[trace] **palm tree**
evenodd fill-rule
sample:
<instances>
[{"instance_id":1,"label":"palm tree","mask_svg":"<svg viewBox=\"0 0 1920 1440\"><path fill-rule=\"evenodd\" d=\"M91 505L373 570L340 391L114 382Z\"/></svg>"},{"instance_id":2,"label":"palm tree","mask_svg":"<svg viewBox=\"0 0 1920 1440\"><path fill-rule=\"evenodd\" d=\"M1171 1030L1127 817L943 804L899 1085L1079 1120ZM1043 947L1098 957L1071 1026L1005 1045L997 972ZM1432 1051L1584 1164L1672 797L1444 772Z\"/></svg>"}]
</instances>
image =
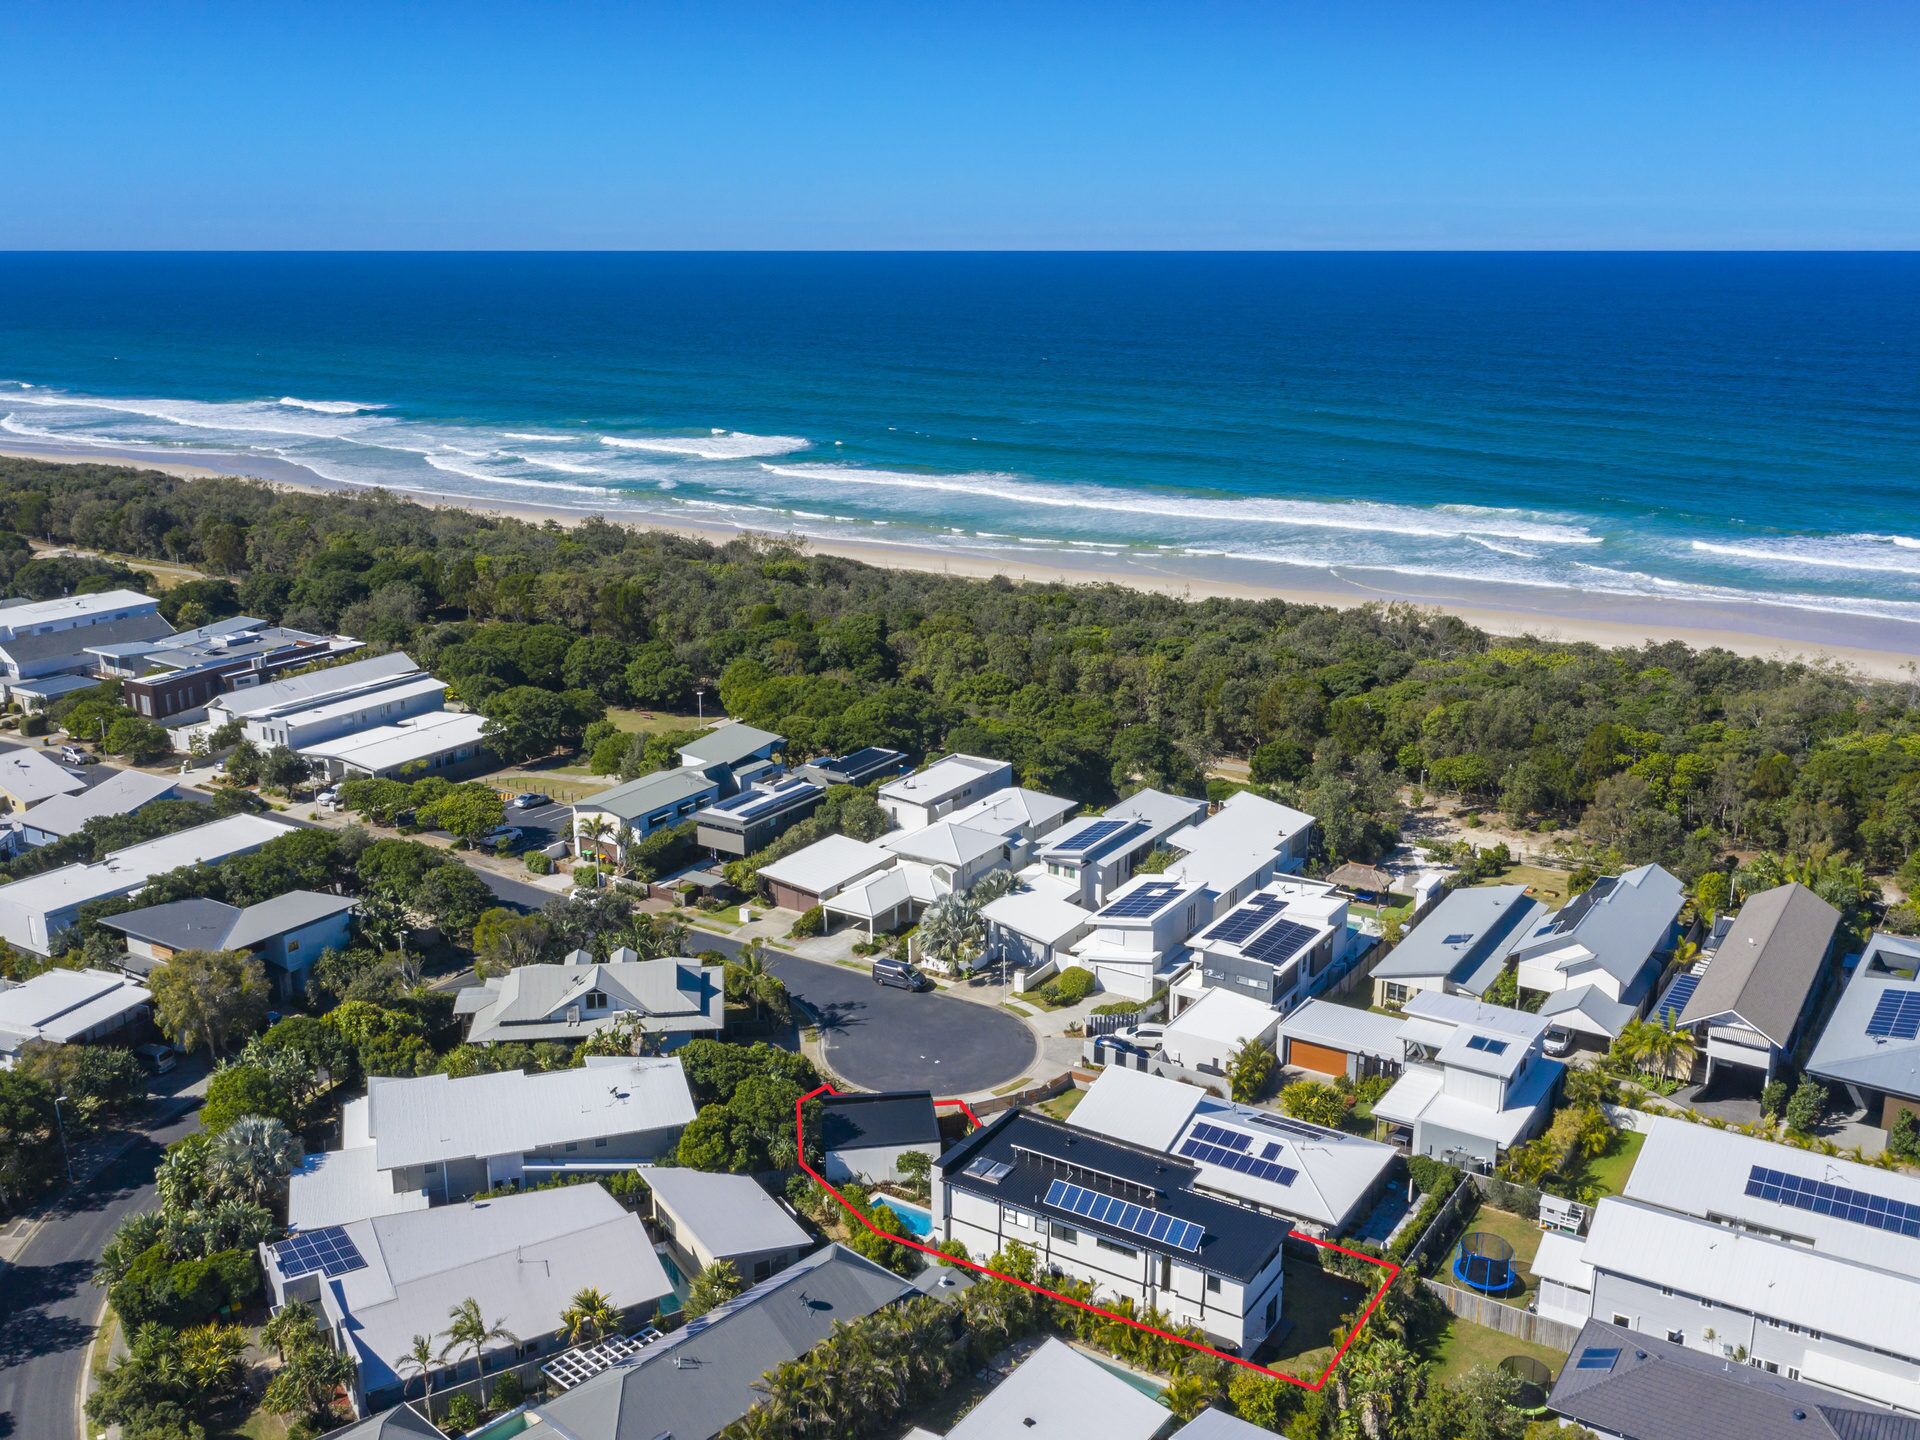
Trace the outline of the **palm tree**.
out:
<instances>
[{"instance_id":1,"label":"palm tree","mask_svg":"<svg viewBox=\"0 0 1920 1440\"><path fill-rule=\"evenodd\" d=\"M279 1119L251 1115L242 1117L213 1139L208 1170L222 1190L256 1204L267 1204L304 1155L303 1146Z\"/></svg>"},{"instance_id":2,"label":"palm tree","mask_svg":"<svg viewBox=\"0 0 1920 1440\"><path fill-rule=\"evenodd\" d=\"M611 837L615 852L614 863L616 874L624 879L632 870L631 850L638 842L638 836L628 823L622 822L614 831Z\"/></svg>"},{"instance_id":3,"label":"palm tree","mask_svg":"<svg viewBox=\"0 0 1920 1440\"><path fill-rule=\"evenodd\" d=\"M305 1301L293 1300L282 1306L262 1329L261 1339L272 1348L284 1363L291 1351L312 1334L315 1328L315 1317L311 1308Z\"/></svg>"},{"instance_id":4,"label":"palm tree","mask_svg":"<svg viewBox=\"0 0 1920 1440\"><path fill-rule=\"evenodd\" d=\"M1672 1010L1663 1012L1658 1023L1641 1022L1645 1031L1643 1040L1646 1056L1663 1078L1672 1079L1690 1074L1697 1054L1697 1046L1690 1029L1679 1025Z\"/></svg>"},{"instance_id":5,"label":"palm tree","mask_svg":"<svg viewBox=\"0 0 1920 1440\"><path fill-rule=\"evenodd\" d=\"M476 1366L476 1374L485 1377L481 1362L481 1351L496 1340L517 1341L517 1337L499 1321L487 1321L477 1299L467 1297L449 1311L450 1325L444 1333L447 1343L441 1353L442 1360L461 1350L470 1351ZM482 1385L483 1407L487 1397L487 1387Z\"/></svg>"},{"instance_id":6,"label":"palm tree","mask_svg":"<svg viewBox=\"0 0 1920 1440\"><path fill-rule=\"evenodd\" d=\"M597 872L601 864L601 848L615 828L604 815L593 815L577 823L576 853L591 852L594 857Z\"/></svg>"},{"instance_id":7,"label":"palm tree","mask_svg":"<svg viewBox=\"0 0 1920 1440\"><path fill-rule=\"evenodd\" d=\"M408 1350L399 1358L399 1362L408 1372L418 1374L423 1382L424 1389L423 1404L431 1416L431 1399L433 1392L433 1377L439 1359L433 1349L431 1336L416 1333Z\"/></svg>"},{"instance_id":8,"label":"palm tree","mask_svg":"<svg viewBox=\"0 0 1920 1440\"><path fill-rule=\"evenodd\" d=\"M576 1293L561 1318L569 1343L576 1345L598 1341L619 1328L622 1323L621 1313L598 1287L586 1287Z\"/></svg>"}]
</instances>

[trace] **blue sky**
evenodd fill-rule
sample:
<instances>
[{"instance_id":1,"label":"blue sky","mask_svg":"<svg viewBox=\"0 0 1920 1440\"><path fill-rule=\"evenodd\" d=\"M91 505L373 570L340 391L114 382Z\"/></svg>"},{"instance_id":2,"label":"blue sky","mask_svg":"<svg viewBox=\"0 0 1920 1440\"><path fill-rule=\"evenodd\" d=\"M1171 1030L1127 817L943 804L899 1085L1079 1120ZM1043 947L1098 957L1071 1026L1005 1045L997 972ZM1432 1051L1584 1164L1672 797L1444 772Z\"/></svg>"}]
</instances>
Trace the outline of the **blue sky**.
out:
<instances>
[{"instance_id":1,"label":"blue sky","mask_svg":"<svg viewBox=\"0 0 1920 1440\"><path fill-rule=\"evenodd\" d=\"M9 143L0 170L0 248L1408 248L1912 247L1920 243L1920 4L1548 0L1214 4L725 3L597 5L21 2L0 8Z\"/></svg>"}]
</instances>

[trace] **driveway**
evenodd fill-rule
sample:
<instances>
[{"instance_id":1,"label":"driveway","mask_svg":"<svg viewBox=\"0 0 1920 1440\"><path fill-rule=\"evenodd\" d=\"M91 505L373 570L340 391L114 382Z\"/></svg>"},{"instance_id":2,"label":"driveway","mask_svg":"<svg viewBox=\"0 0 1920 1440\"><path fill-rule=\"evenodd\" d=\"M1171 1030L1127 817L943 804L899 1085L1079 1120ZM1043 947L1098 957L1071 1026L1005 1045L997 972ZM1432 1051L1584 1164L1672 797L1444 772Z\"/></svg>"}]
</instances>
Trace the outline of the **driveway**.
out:
<instances>
[{"instance_id":1,"label":"driveway","mask_svg":"<svg viewBox=\"0 0 1920 1440\"><path fill-rule=\"evenodd\" d=\"M89 1281L93 1266L117 1225L129 1214L154 1205L152 1179L164 1146L198 1127L198 1097L158 1101L138 1140L90 1181L48 1204L39 1226L10 1265L0 1268L0 1436L10 1440L68 1440L79 1433L78 1391L104 1295Z\"/></svg>"},{"instance_id":2,"label":"driveway","mask_svg":"<svg viewBox=\"0 0 1920 1440\"><path fill-rule=\"evenodd\" d=\"M1018 1018L1000 1009L936 993L915 993L875 984L866 971L766 950L766 966L818 1020L827 1061L837 1075L865 1090L930 1089L938 1096L961 1096L984 1092L1029 1075L1039 1056L1035 1035ZM702 930L688 945L690 951L713 949L731 958L742 948L739 940Z\"/></svg>"}]
</instances>

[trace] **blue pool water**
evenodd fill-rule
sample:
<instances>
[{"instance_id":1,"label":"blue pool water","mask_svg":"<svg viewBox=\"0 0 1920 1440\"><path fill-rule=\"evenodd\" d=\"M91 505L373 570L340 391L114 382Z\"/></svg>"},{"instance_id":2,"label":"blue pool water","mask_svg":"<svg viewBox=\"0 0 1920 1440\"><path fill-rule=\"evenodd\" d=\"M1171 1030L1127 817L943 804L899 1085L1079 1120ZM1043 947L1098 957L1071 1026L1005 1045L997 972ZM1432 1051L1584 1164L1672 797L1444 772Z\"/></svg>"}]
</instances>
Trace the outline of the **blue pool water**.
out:
<instances>
[{"instance_id":1,"label":"blue pool water","mask_svg":"<svg viewBox=\"0 0 1920 1440\"><path fill-rule=\"evenodd\" d=\"M893 1211L900 1219L907 1232L917 1239L924 1240L932 1235L932 1222L930 1212L908 1202L884 1195L874 1196L875 1202Z\"/></svg>"}]
</instances>

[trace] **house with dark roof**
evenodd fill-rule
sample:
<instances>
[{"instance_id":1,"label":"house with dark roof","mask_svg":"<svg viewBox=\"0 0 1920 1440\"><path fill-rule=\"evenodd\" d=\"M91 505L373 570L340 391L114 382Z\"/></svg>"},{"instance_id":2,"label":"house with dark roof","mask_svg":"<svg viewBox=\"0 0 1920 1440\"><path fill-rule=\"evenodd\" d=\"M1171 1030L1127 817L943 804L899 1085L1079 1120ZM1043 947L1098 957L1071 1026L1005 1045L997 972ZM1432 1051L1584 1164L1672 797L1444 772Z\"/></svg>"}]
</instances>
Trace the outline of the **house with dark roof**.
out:
<instances>
[{"instance_id":1,"label":"house with dark roof","mask_svg":"<svg viewBox=\"0 0 1920 1440\"><path fill-rule=\"evenodd\" d=\"M530 1407L542 1425L532 1433L568 1440L712 1440L764 1400L763 1377L829 1338L837 1326L853 1322L917 1294L908 1282L841 1245L833 1243L661 1339L636 1350L554 1398Z\"/></svg>"},{"instance_id":2,"label":"house with dark roof","mask_svg":"<svg viewBox=\"0 0 1920 1440\"><path fill-rule=\"evenodd\" d=\"M852 1093L821 1097L820 1139L823 1149L823 1174L836 1183L852 1180L868 1184L902 1179L899 1163L904 1154L917 1151L935 1160L940 1152L941 1136L931 1093L927 1091Z\"/></svg>"},{"instance_id":3,"label":"house with dark roof","mask_svg":"<svg viewBox=\"0 0 1920 1440\"><path fill-rule=\"evenodd\" d=\"M711 780L717 785L722 796L731 795L773 774L778 768L776 757L786 743L780 735L739 722L726 722L680 747L678 754L682 767L694 770Z\"/></svg>"},{"instance_id":4,"label":"house with dark roof","mask_svg":"<svg viewBox=\"0 0 1920 1440\"><path fill-rule=\"evenodd\" d=\"M126 952L119 963L128 973L144 977L183 950L248 951L263 960L280 1000L303 994L315 961L323 952L346 948L357 898L297 889L244 909L207 898L191 898L125 912L102 919L101 925L126 937Z\"/></svg>"},{"instance_id":5,"label":"house with dark roof","mask_svg":"<svg viewBox=\"0 0 1920 1440\"><path fill-rule=\"evenodd\" d=\"M1704 1041L1705 1079L1710 1084L1719 1068L1732 1065L1753 1073L1765 1084L1790 1059L1828 982L1840 930L1841 912L1804 886L1791 882L1753 896L1697 963L1673 981L1655 1013L1677 1013L1677 1024L1694 1030Z\"/></svg>"},{"instance_id":6,"label":"house with dark roof","mask_svg":"<svg viewBox=\"0 0 1920 1440\"><path fill-rule=\"evenodd\" d=\"M695 812L721 798L721 786L699 769L683 768L655 771L581 799L572 806L571 834L576 857L617 857L623 848L622 836L631 837L623 843L644 839L657 830L671 828L691 818Z\"/></svg>"},{"instance_id":7,"label":"house with dark roof","mask_svg":"<svg viewBox=\"0 0 1920 1440\"><path fill-rule=\"evenodd\" d=\"M794 777L751 786L694 812L696 846L719 854L740 857L756 852L812 814L825 797L825 788L810 780Z\"/></svg>"},{"instance_id":8,"label":"house with dark roof","mask_svg":"<svg viewBox=\"0 0 1920 1440\"><path fill-rule=\"evenodd\" d=\"M1700 1351L1598 1320L1589 1320L1582 1329L1547 1403L1563 1420L1586 1427L1611 1440L1920 1440L1920 1418L1780 1375L1758 1365Z\"/></svg>"},{"instance_id":9,"label":"house with dark roof","mask_svg":"<svg viewBox=\"0 0 1920 1440\"><path fill-rule=\"evenodd\" d=\"M1875 933L1853 970L1852 977L1832 1011L1805 1066L1807 1073L1843 1093L1871 1124L1889 1129L1903 1110L1920 1115L1920 938Z\"/></svg>"},{"instance_id":10,"label":"house with dark roof","mask_svg":"<svg viewBox=\"0 0 1920 1440\"><path fill-rule=\"evenodd\" d=\"M1096 1296L1157 1308L1177 1326L1196 1325L1219 1346L1251 1355L1280 1321L1287 1220L1211 1194L1202 1188L1197 1164L1157 1150L1091 1133L1026 1110L1010 1110L946 1151L936 1163L931 1206L934 1241L960 1241L973 1257L986 1257L1015 1240L1034 1250L1040 1269L1090 1283Z\"/></svg>"},{"instance_id":11,"label":"house with dark roof","mask_svg":"<svg viewBox=\"0 0 1920 1440\"><path fill-rule=\"evenodd\" d=\"M817 758L798 767L795 773L822 786L844 785L863 786L901 773L908 763L908 757L902 752L883 747L865 747L843 756Z\"/></svg>"},{"instance_id":12,"label":"house with dark roof","mask_svg":"<svg viewBox=\"0 0 1920 1440\"><path fill-rule=\"evenodd\" d=\"M1617 876L1603 877L1556 912L1542 916L1512 949L1518 987L1544 997L1537 1012L1560 1030L1604 1048L1628 1023L1646 1012L1664 962L1677 940L1676 922L1687 897L1678 879L1658 865L1646 865Z\"/></svg>"},{"instance_id":13,"label":"house with dark roof","mask_svg":"<svg viewBox=\"0 0 1920 1440\"><path fill-rule=\"evenodd\" d=\"M642 961L632 949L620 946L605 962L595 962L586 950L572 951L561 965L535 964L518 967L455 994L455 1014L471 1016L467 1037L469 1044L530 1043L553 1040L575 1043L629 1015L646 1032L660 1036L663 1049L671 1049L698 1034L713 1034L725 1028L723 968L674 957Z\"/></svg>"},{"instance_id":14,"label":"house with dark roof","mask_svg":"<svg viewBox=\"0 0 1920 1440\"><path fill-rule=\"evenodd\" d=\"M1514 947L1546 913L1546 905L1528 895L1525 885L1471 886L1451 890L1372 970L1375 1004L1396 1010L1419 990L1434 989L1480 997L1505 970Z\"/></svg>"}]
</instances>

